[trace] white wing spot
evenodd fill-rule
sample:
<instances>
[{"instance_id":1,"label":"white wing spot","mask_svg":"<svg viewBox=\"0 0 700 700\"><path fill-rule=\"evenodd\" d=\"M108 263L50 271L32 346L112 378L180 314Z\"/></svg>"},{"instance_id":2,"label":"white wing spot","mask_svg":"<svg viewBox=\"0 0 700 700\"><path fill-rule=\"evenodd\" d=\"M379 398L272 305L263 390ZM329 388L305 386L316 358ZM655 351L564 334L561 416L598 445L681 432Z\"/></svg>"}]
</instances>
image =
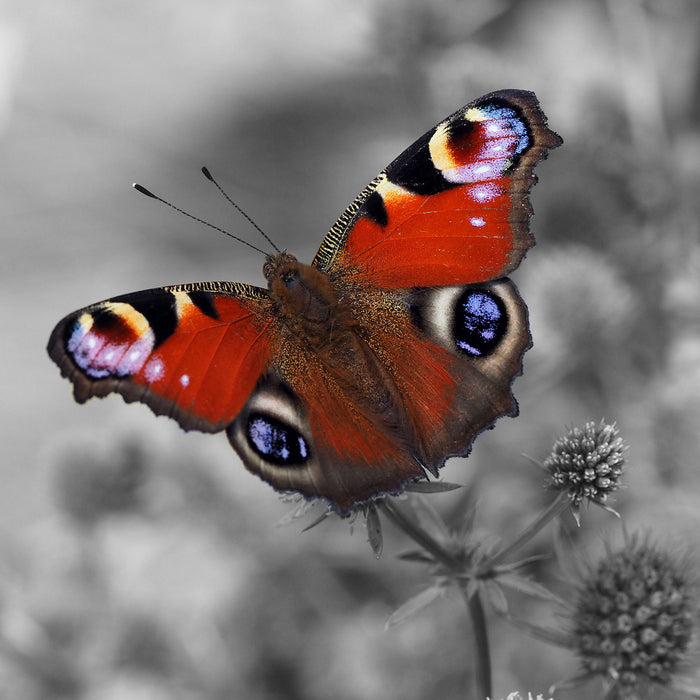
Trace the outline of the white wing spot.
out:
<instances>
[{"instance_id":1,"label":"white wing spot","mask_svg":"<svg viewBox=\"0 0 700 700\"><path fill-rule=\"evenodd\" d=\"M486 182L486 183L469 188L467 195L473 200L480 203L494 200L494 199L502 194L502 188L494 182Z\"/></svg>"},{"instance_id":2,"label":"white wing spot","mask_svg":"<svg viewBox=\"0 0 700 700\"><path fill-rule=\"evenodd\" d=\"M146 378L149 383L154 383L162 377L164 372L164 366L162 361L156 358L147 363L144 372Z\"/></svg>"}]
</instances>

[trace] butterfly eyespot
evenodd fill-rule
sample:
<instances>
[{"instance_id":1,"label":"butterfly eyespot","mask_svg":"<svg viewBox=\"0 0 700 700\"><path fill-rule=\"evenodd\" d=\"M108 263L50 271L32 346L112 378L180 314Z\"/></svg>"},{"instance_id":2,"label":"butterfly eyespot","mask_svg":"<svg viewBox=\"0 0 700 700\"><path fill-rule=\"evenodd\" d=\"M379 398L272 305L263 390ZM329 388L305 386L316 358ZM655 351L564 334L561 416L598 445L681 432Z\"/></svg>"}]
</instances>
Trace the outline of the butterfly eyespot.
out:
<instances>
[{"instance_id":1,"label":"butterfly eyespot","mask_svg":"<svg viewBox=\"0 0 700 700\"><path fill-rule=\"evenodd\" d=\"M245 432L249 447L266 461L273 464L283 466L291 466L302 465L307 462L310 456L308 444L302 435L291 426L273 417L259 413L249 414Z\"/></svg>"},{"instance_id":2,"label":"butterfly eyespot","mask_svg":"<svg viewBox=\"0 0 700 700\"><path fill-rule=\"evenodd\" d=\"M429 290L418 291L408 298L414 323L440 346L454 354L479 360L496 355L500 347L513 333L517 334L523 313L515 288L507 279L475 285L452 286Z\"/></svg>"},{"instance_id":3,"label":"butterfly eyespot","mask_svg":"<svg viewBox=\"0 0 700 700\"><path fill-rule=\"evenodd\" d=\"M485 288L468 288L460 295L455 306L453 324L453 337L458 349L471 356L480 357L488 355L497 347L507 330L507 314L505 306L500 297L490 290Z\"/></svg>"}]
</instances>

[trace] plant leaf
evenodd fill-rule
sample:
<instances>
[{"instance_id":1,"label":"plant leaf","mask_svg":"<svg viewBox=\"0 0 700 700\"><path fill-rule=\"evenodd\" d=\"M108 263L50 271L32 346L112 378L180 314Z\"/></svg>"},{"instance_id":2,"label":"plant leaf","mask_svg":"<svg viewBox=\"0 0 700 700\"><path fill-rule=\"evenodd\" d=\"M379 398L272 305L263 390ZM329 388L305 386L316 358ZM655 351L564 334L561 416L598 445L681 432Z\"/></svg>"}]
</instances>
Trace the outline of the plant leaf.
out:
<instances>
[{"instance_id":1,"label":"plant leaf","mask_svg":"<svg viewBox=\"0 0 700 700\"><path fill-rule=\"evenodd\" d=\"M385 626L388 629L402 623L425 608L442 595L442 587L433 585L408 600L397 609L388 619Z\"/></svg>"},{"instance_id":2,"label":"plant leaf","mask_svg":"<svg viewBox=\"0 0 700 700\"><path fill-rule=\"evenodd\" d=\"M452 491L463 487L462 485L454 483L442 481L430 481L422 480L407 484L404 491L418 493L439 493Z\"/></svg>"},{"instance_id":3,"label":"plant leaf","mask_svg":"<svg viewBox=\"0 0 700 700\"><path fill-rule=\"evenodd\" d=\"M281 527L286 526L299 519L305 516L313 509L316 504L304 499L299 500L297 499L281 499L285 502L294 503L294 507L277 521L276 526Z\"/></svg>"},{"instance_id":4,"label":"plant leaf","mask_svg":"<svg viewBox=\"0 0 700 700\"><path fill-rule=\"evenodd\" d=\"M366 524L368 540L376 558L380 559L383 548L383 538L380 518L376 507L374 503L370 503L367 508L366 517Z\"/></svg>"},{"instance_id":5,"label":"plant leaf","mask_svg":"<svg viewBox=\"0 0 700 700\"><path fill-rule=\"evenodd\" d=\"M449 539L449 531L447 526L438 512L426 498L417 497L410 500L410 506L418 521L424 529L435 532L443 541Z\"/></svg>"},{"instance_id":6,"label":"plant leaf","mask_svg":"<svg viewBox=\"0 0 700 700\"><path fill-rule=\"evenodd\" d=\"M313 521L310 524L303 528L302 532L306 532L310 530L318 525L332 515L334 513L329 508L320 515Z\"/></svg>"},{"instance_id":7,"label":"plant leaf","mask_svg":"<svg viewBox=\"0 0 700 700\"><path fill-rule=\"evenodd\" d=\"M398 555L397 558L404 561L414 562L428 564L435 564L435 559L426 553L422 550L413 550Z\"/></svg>"},{"instance_id":8,"label":"plant leaf","mask_svg":"<svg viewBox=\"0 0 700 700\"><path fill-rule=\"evenodd\" d=\"M504 615L508 615L508 602L504 593L496 581L488 581L483 587L485 590L489 602L496 612Z\"/></svg>"},{"instance_id":9,"label":"plant leaf","mask_svg":"<svg viewBox=\"0 0 700 700\"><path fill-rule=\"evenodd\" d=\"M498 576L498 580L499 584L506 588L548 601L558 601L557 596L544 586L532 580L518 574L512 573L506 573Z\"/></svg>"}]
</instances>

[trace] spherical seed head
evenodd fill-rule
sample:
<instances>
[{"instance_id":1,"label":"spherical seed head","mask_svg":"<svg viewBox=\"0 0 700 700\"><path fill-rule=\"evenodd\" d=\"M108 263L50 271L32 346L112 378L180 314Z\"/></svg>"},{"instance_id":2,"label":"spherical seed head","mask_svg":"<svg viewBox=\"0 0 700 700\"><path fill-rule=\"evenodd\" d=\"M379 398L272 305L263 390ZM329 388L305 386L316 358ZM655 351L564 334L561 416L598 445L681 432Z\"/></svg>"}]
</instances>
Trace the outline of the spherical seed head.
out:
<instances>
[{"instance_id":1,"label":"spherical seed head","mask_svg":"<svg viewBox=\"0 0 700 700\"><path fill-rule=\"evenodd\" d=\"M549 474L549 486L554 489L567 491L574 507L578 508L585 499L602 504L608 499L609 495L617 489L625 460L624 455L627 448L615 425L602 421L597 425L592 421L588 421L583 428L574 427L566 435L555 442L551 454L543 463Z\"/></svg>"},{"instance_id":2,"label":"spherical seed head","mask_svg":"<svg viewBox=\"0 0 700 700\"><path fill-rule=\"evenodd\" d=\"M573 620L573 638L582 664L586 671L604 676L618 685L619 697L638 697L638 691L652 683L670 686L672 677L687 660L698 611L694 585L677 558L653 545L647 539L630 537L622 550L607 555L589 574L579 589Z\"/></svg>"}]
</instances>

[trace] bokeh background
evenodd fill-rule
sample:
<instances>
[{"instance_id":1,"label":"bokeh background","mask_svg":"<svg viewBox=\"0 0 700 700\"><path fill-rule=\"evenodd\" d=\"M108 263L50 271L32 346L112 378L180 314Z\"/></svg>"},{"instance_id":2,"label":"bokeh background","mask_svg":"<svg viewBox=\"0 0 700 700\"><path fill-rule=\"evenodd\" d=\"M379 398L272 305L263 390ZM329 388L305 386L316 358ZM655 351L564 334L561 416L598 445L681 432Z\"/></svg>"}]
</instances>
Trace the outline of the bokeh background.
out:
<instances>
[{"instance_id":1,"label":"bokeh background","mask_svg":"<svg viewBox=\"0 0 700 700\"><path fill-rule=\"evenodd\" d=\"M2 429L0 508L0 697L16 699L271 699L467 697L471 670L468 624L458 600L444 599L399 627L383 630L390 612L425 585L424 572L394 558L406 543L387 525L384 556L375 561L361 524L332 520L302 535L300 524L277 525L293 507L243 469L224 438L183 433L175 424L114 397L79 407L44 351L51 328L68 311L120 293L172 283L226 279L260 283L261 257L133 192L135 179L197 214L255 242L255 234L197 171L205 163L239 204L281 245L308 261L334 219L365 184L410 142L454 109L486 92L510 86L534 90L564 145L539 166L532 224L538 243L514 277L529 305L534 343L515 387L522 414L479 438L472 457L450 461L443 474L478 495L478 523L485 537L513 537L546 501L540 474L527 457L542 460L565 426L603 417L616 422L630 445L627 486L616 502L631 531L643 526L674 549L695 551L700 523L700 324L700 3L693 0L268 0L117 0L6 0L0 3L0 286ZM578 671L575 657L495 621L491 622L496 696L517 690L538 692ZM591 510L575 540L582 556L594 558L604 538L620 529L608 514ZM556 562L549 559L532 574L570 595ZM513 609L543 623L552 615L548 605L514 598ZM443 495L432 502L453 521L463 516L465 496ZM529 553L551 553L547 537L534 542ZM556 697L595 697L591 686Z\"/></svg>"}]
</instances>

